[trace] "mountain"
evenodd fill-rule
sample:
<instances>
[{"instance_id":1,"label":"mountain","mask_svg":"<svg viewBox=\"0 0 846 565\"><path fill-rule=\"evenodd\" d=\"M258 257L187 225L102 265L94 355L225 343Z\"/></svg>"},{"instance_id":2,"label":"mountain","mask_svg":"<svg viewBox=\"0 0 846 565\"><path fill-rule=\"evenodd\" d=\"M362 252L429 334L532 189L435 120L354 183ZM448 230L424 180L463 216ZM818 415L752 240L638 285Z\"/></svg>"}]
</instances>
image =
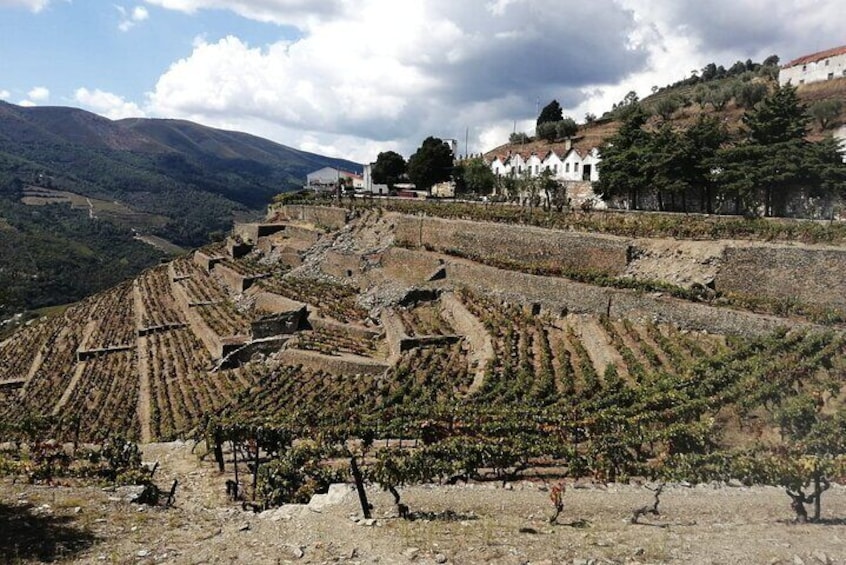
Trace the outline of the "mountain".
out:
<instances>
[{"instance_id":1,"label":"mountain","mask_svg":"<svg viewBox=\"0 0 846 565\"><path fill-rule=\"evenodd\" d=\"M214 234L221 235L230 229L233 219L258 215L275 195L302 186L308 172L330 165L357 172L361 167L356 163L301 151L244 133L221 130L182 120L150 119L127 119L114 121L80 109L64 107L22 107L0 101L0 303L0 318L27 309L72 302L116 283L163 259L164 253L143 242L192 247L207 243Z\"/></svg>"},{"instance_id":2,"label":"mountain","mask_svg":"<svg viewBox=\"0 0 846 565\"><path fill-rule=\"evenodd\" d=\"M195 246L206 242L210 231L229 229L233 212L261 211L274 195L301 186L307 173L325 166L335 166L356 171L361 169L360 164L301 151L244 133L220 130L181 120L129 119L114 121L80 109L61 107L22 107L0 102L0 187L14 183L41 186L122 203L138 212L163 216L168 219L161 227L131 226L166 238L177 244Z\"/></svg>"}]
</instances>

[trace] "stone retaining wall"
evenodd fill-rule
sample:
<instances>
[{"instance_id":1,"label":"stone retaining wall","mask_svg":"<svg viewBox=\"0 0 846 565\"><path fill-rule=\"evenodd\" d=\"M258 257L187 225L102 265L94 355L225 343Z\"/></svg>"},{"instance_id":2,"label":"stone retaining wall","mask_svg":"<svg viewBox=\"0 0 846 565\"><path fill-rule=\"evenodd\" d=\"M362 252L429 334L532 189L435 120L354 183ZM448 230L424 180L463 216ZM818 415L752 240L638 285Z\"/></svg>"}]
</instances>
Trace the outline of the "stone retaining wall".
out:
<instances>
[{"instance_id":1,"label":"stone retaining wall","mask_svg":"<svg viewBox=\"0 0 846 565\"><path fill-rule=\"evenodd\" d=\"M209 274L214 266L224 260L224 257L214 256L209 255L201 251L198 250L193 253L193 262Z\"/></svg>"},{"instance_id":2,"label":"stone retaining wall","mask_svg":"<svg viewBox=\"0 0 846 565\"><path fill-rule=\"evenodd\" d=\"M306 368L315 371L321 371L336 375L350 376L355 375L381 375L390 367L387 363L367 358L349 355L337 356L324 355L316 352L293 349L286 349L280 355L280 360L284 363L290 365L301 365Z\"/></svg>"},{"instance_id":3,"label":"stone retaining wall","mask_svg":"<svg viewBox=\"0 0 846 565\"><path fill-rule=\"evenodd\" d=\"M759 244L753 247L729 247L725 250L722 265L715 280L715 286L718 291L735 293L748 296L765 296L783 299L795 299L801 302L834 309L846 314L846 249L775 245L767 246Z\"/></svg>"},{"instance_id":4,"label":"stone retaining wall","mask_svg":"<svg viewBox=\"0 0 846 565\"><path fill-rule=\"evenodd\" d=\"M419 247L463 257L484 257L497 263L521 265L546 269L595 273L611 276L620 276L625 273L629 258L629 242L624 238L593 234L586 234L515 225L411 216L399 216L396 223L396 240L398 245L415 248Z\"/></svg>"},{"instance_id":5,"label":"stone retaining wall","mask_svg":"<svg viewBox=\"0 0 846 565\"><path fill-rule=\"evenodd\" d=\"M410 285L418 284L430 280L432 276L443 264L443 259L427 254L422 254L415 251L397 247L393 247L386 250L381 256L381 265L386 274L391 278Z\"/></svg>"},{"instance_id":6,"label":"stone retaining wall","mask_svg":"<svg viewBox=\"0 0 846 565\"><path fill-rule=\"evenodd\" d=\"M447 278L436 283L447 288L456 284L469 287L481 293L496 293L507 299L527 306L540 308L554 315L565 315L569 313L606 314L614 318L621 318L668 323L687 329L705 331L712 333L753 337L766 335L788 323L785 319L684 301L658 294L645 294L627 290L599 287L559 278L532 275L485 266L468 261L448 260L445 266Z\"/></svg>"},{"instance_id":7,"label":"stone retaining wall","mask_svg":"<svg viewBox=\"0 0 846 565\"><path fill-rule=\"evenodd\" d=\"M289 220L300 221L313 224L329 230L338 230L344 227L347 222L347 211L342 208L319 206L295 205L269 205L267 216L268 220Z\"/></svg>"}]
</instances>

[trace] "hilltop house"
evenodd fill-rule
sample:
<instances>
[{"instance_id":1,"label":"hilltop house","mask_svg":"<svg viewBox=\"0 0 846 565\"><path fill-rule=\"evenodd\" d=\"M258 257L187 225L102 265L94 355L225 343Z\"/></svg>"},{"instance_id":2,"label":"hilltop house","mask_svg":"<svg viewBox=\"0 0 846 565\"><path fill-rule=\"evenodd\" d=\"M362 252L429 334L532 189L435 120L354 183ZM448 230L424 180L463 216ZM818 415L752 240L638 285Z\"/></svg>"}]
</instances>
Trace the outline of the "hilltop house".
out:
<instances>
[{"instance_id":1,"label":"hilltop house","mask_svg":"<svg viewBox=\"0 0 846 565\"><path fill-rule=\"evenodd\" d=\"M842 77L846 77L846 46L842 46L800 57L786 64L780 69L779 78L779 85L791 84L795 86Z\"/></svg>"},{"instance_id":2,"label":"hilltop house","mask_svg":"<svg viewBox=\"0 0 846 565\"><path fill-rule=\"evenodd\" d=\"M600 158L598 149L580 150L570 146L560 153L550 149L540 153L534 151L510 152L508 154L495 156L490 163L491 169L497 177L511 176L518 178L525 176L536 177L549 170L552 177L566 187L568 197L573 205L579 206L588 201L594 205L602 205L592 190L592 183L599 180L599 166Z\"/></svg>"},{"instance_id":3,"label":"hilltop house","mask_svg":"<svg viewBox=\"0 0 846 565\"><path fill-rule=\"evenodd\" d=\"M304 188L316 191L324 191L335 190L343 178L348 186L359 187L363 187L363 176L354 173L327 166L308 174L306 178L306 185Z\"/></svg>"}]
</instances>

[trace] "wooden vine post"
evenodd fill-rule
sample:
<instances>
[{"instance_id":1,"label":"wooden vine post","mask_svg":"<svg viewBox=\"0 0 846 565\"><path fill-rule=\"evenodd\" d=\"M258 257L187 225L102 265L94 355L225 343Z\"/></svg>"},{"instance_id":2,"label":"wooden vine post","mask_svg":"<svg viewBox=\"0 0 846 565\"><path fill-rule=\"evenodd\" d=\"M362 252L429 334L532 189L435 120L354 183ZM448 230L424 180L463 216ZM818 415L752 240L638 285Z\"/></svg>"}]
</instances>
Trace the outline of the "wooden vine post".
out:
<instances>
[{"instance_id":1,"label":"wooden vine post","mask_svg":"<svg viewBox=\"0 0 846 565\"><path fill-rule=\"evenodd\" d=\"M350 463L351 471L354 479L364 519L371 519L371 506L368 501L364 487L362 474L358 466L356 456L351 454Z\"/></svg>"}]
</instances>

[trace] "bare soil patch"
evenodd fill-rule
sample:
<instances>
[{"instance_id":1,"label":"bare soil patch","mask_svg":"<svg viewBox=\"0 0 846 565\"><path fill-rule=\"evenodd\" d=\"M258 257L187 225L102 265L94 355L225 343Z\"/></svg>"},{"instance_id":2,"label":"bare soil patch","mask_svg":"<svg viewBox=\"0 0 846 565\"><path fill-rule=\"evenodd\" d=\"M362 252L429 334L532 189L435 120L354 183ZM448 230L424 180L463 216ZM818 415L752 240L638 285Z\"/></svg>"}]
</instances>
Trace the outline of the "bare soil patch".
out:
<instances>
[{"instance_id":1,"label":"bare soil patch","mask_svg":"<svg viewBox=\"0 0 846 565\"><path fill-rule=\"evenodd\" d=\"M284 563L484 563L509 564L598 563L744 563L791 564L846 563L846 488L834 487L824 496L824 524L795 525L786 521L791 515L788 497L777 487L667 486L661 498L660 516L647 516L639 526L628 522L633 509L652 502L652 493L643 485L568 485L558 526L547 522L552 511L547 484L525 482L512 485L420 486L402 489L403 500L419 518L411 522L395 517L391 495L376 488L368 489L376 520L361 521L358 501L352 489L335 503L307 506L288 506L256 515L226 500L224 481L231 476L219 474L210 462L200 462L187 443L144 445L144 459L161 463L156 478L160 485L169 486L174 478L179 481L174 508L147 507L127 502L124 492L96 487L31 486L4 480L0 495L0 545L5 563L36 562L49 559L78 563L250 563L254 565Z\"/></svg>"}]
</instances>

